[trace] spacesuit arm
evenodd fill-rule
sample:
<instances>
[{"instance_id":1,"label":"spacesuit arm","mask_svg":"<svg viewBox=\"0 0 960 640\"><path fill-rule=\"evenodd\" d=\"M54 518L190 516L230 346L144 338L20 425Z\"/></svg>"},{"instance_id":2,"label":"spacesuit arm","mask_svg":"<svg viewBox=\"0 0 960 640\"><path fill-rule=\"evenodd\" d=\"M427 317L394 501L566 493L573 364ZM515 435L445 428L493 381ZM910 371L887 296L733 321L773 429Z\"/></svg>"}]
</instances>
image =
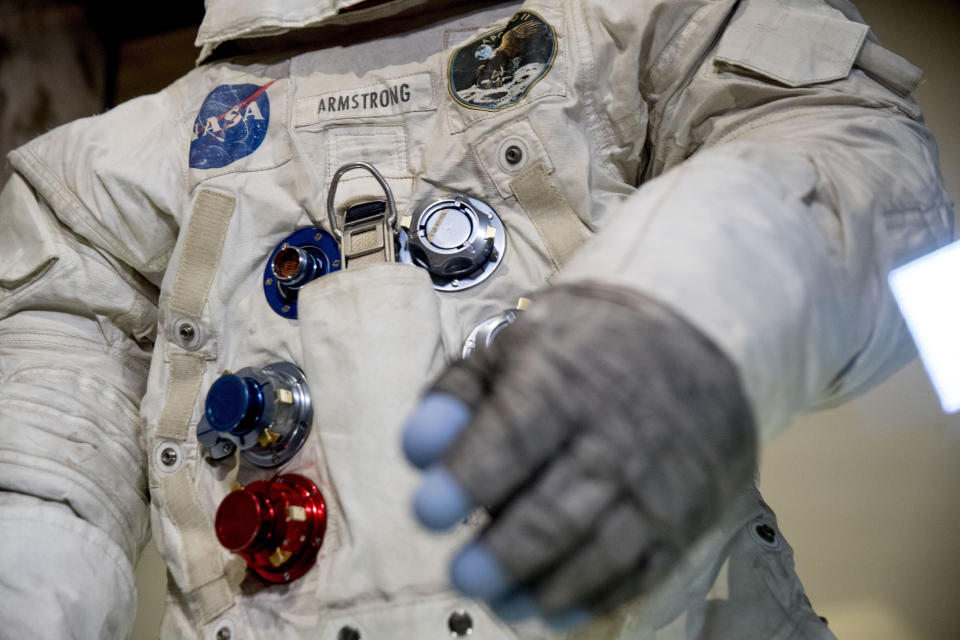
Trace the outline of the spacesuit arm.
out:
<instances>
[{"instance_id":1,"label":"spacesuit arm","mask_svg":"<svg viewBox=\"0 0 960 640\"><path fill-rule=\"evenodd\" d=\"M164 172L166 157L151 152L146 140L166 133L158 123L150 130L136 129L139 121L169 122L168 97L162 94L131 102L101 117L79 121L55 130L10 154L15 173L0 195L0 540L4 576L0 583L0 626L13 637L124 637L132 625L136 600L132 569L149 535L147 484L139 406L144 391L156 321L156 284L175 236L171 203L161 195L157 182L177 179ZM130 186L139 171L146 187Z\"/></svg>"},{"instance_id":2,"label":"spacesuit arm","mask_svg":"<svg viewBox=\"0 0 960 640\"><path fill-rule=\"evenodd\" d=\"M753 127L733 140L703 148L690 159L644 186L624 203L622 214L587 244L560 276L559 282L598 280L638 290L679 313L715 342L737 366L762 437L768 437L787 424L796 413L834 404L883 380L913 356L912 345L886 285L886 275L893 266L950 240L953 210L940 182L935 143L923 125L906 117L852 107L817 110Z\"/></svg>"},{"instance_id":3,"label":"spacesuit arm","mask_svg":"<svg viewBox=\"0 0 960 640\"><path fill-rule=\"evenodd\" d=\"M597 45L598 64L612 70L597 77L594 91L613 135L627 155L631 138L645 141L642 185L556 279L559 283L596 280L628 287L670 307L712 339L737 365L762 438L772 436L798 413L838 403L885 379L913 356L913 347L886 285L886 275L895 265L951 240L953 210L941 183L937 147L908 91L919 81L920 70L881 46L848 2L745 0L740 3L689 1L654 6L660 20L632 21L632 2L592 5L591 38Z\"/></svg>"}]
</instances>

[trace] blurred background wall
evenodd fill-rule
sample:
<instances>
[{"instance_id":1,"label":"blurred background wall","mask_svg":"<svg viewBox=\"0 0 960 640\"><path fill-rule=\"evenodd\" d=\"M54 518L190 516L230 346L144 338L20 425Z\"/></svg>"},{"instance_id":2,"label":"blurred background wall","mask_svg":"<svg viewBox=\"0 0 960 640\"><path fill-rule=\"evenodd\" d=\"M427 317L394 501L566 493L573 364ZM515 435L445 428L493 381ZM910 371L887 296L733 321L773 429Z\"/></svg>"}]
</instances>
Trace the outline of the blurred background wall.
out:
<instances>
[{"instance_id":1,"label":"blurred background wall","mask_svg":"<svg viewBox=\"0 0 960 640\"><path fill-rule=\"evenodd\" d=\"M760 471L761 490L778 515L782 529L795 550L798 569L817 612L826 617L840 640L960 640L960 417L944 417L921 367L916 361L880 387L839 409L804 417L764 451ZM71 2L0 0L0 153L57 124L97 112L141 94L158 90L191 68L196 54L191 44L203 9L200 1L173 0L156 5L109 2ZM860 0L857 4L883 43L926 70L926 81L915 94L940 144L945 181L956 200L960 191L960 0ZM164 603L165 570L152 543L137 566L139 601L134 640L156 639ZM10 170L5 161L0 164L0 178Z\"/></svg>"}]
</instances>

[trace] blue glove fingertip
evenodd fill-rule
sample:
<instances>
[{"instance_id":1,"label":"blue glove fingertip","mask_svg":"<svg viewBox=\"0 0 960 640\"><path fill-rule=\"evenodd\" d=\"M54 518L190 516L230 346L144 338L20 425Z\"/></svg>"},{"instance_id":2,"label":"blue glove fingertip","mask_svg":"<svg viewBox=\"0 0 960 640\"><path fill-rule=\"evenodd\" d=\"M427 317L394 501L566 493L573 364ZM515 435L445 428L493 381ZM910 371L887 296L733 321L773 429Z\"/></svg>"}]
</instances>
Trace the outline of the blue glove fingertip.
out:
<instances>
[{"instance_id":1,"label":"blue glove fingertip","mask_svg":"<svg viewBox=\"0 0 960 640\"><path fill-rule=\"evenodd\" d=\"M512 583L507 573L486 546L482 543L475 543L462 549L452 561L450 574L451 582L456 589L466 595L492 601L502 596L510 590Z\"/></svg>"},{"instance_id":2,"label":"blue glove fingertip","mask_svg":"<svg viewBox=\"0 0 960 640\"><path fill-rule=\"evenodd\" d=\"M414 496L413 505L415 516L425 526L434 530L444 530L458 523L468 516L473 506L473 502L455 478L446 470L441 467L433 467L424 474L423 482Z\"/></svg>"},{"instance_id":3,"label":"blue glove fingertip","mask_svg":"<svg viewBox=\"0 0 960 640\"><path fill-rule=\"evenodd\" d=\"M425 396L408 419L403 431L402 443L404 454L413 465L421 469L425 469L436 461L453 442L469 420L470 414L469 407L460 400L450 395L441 393L432 393Z\"/></svg>"},{"instance_id":4,"label":"blue glove fingertip","mask_svg":"<svg viewBox=\"0 0 960 640\"><path fill-rule=\"evenodd\" d=\"M491 608L496 615L503 620L509 623L515 623L539 615L540 611L538 606L535 600L529 592L523 591L515 591L503 597L490 603Z\"/></svg>"},{"instance_id":5,"label":"blue glove fingertip","mask_svg":"<svg viewBox=\"0 0 960 640\"><path fill-rule=\"evenodd\" d=\"M580 608L576 608L564 613L546 617L547 624L555 631L560 632L567 631L585 624L591 619L591 615L585 610Z\"/></svg>"}]
</instances>

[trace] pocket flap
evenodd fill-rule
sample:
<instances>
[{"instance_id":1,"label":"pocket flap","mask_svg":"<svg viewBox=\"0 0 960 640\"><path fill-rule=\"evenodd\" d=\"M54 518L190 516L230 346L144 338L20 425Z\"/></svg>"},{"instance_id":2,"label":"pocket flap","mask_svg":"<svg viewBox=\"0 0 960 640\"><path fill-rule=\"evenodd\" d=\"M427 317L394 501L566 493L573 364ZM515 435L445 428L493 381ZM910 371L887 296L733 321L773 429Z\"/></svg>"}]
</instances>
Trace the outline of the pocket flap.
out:
<instances>
[{"instance_id":1,"label":"pocket flap","mask_svg":"<svg viewBox=\"0 0 960 640\"><path fill-rule=\"evenodd\" d=\"M747 70L790 87L797 87L843 79L849 74L868 32L866 25L850 21L839 12L823 4L818 0L803 0L788 7L776 0L745 0L734 15L719 44L715 57L715 64Z\"/></svg>"}]
</instances>

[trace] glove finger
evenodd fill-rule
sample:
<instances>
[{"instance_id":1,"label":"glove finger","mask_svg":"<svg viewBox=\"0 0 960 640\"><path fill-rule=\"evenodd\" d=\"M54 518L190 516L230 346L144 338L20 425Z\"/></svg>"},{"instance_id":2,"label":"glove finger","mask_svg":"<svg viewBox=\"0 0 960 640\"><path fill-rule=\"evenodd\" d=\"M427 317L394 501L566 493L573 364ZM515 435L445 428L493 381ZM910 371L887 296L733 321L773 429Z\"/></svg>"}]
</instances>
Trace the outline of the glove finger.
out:
<instances>
[{"instance_id":1,"label":"glove finger","mask_svg":"<svg viewBox=\"0 0 960 640\"><path fill-rule=\"evenodd\" d=\"M468 516L475 504L457 480L451 476L447 470L439 466L430 468L424 475L422 483L414 495L413 502L413 511L420 523L432 530L445 530L458 523Z\"/></svg>"},{"instance_id":2,"label":"glove finger","mask_svg":"<svg viewBox=\"0 0 960 640\"><path fill-rule=\"evenodd\" d=\"M560 403L573 404L576 393L565 386L565 372L557 370L548 350L538 343L531 329L514 325L504 330L488 351L497 360L496 368L488 367L484 371L493 374L486 382L484 400L475 405L469 427L461 431L443 458L443 463L478 502L494 509L498 508L531 479L566 442L576 427L577 413L566 408L559 408Z\"/></svg>"},{"instance_id":3,"label":"glove finger","mask_svg":"<svg viewBox=\"0 0 960 640\"><path fill-rule=\"evenodd\" d=\"M446 394L438 393L430 393L424 397L408 419L403 431L402 442L403 450L408 460L416 467L424 469L433 464L445 452L468 422L470 414L470 408L460 399Z\"/></svg>"},{"instance_id":4,"label":"glove finger","mask_svg":"<svg viewBox=\"0 0 960 640\"><path fill-rule=\"evenodd\" d=\"M502 564L486 544L481 541L475 541L459 551L451 562L450 575L451 582L455 588L465 595L490 601L496 601L515 591L514 582Z\"/></svg>"},{"instance_id":5,"label":"glove finger","mask_svg":"<svg viewBox=\"0 0 960 640\"><path fill-rule=\"evenodd\" d=\"M565 562L537 581L533 586L535 595L544 612L549 615L555 615L590 604L592 608L596 600L613 584L619 585L627 575L636 574L634 584L638 589L647 577L650 556L656 543L656 532L644 516L631 501L625 499L619 502L601 517L593 536L573 553Z\"/></svg>"},{"instance_id":6,"label":"glove finger","mask_svg":"<svg viewBox=\"0 0 960 640\"><path fill-rule=\"evenodd\" d=\"M508 623L515 623L536 616L540 616L540 608L531 592L524 589L511 591L489 603L490 607L497 616Z\"/></svg>"},{"instance_id":7,"label":"glove finger","mask_svg":"<svg viewBox=\"0 0 960 640\"><path fill-rule=\"evenodd\" d=\"M615 502L621 490L615 457L619 455L599 433L588 432L574 440L570 447L553 460L523 492L506 504L483 534L483 540L517 583L527 582L564 559L589 537L599 516Z\"/></svg>"},{"instance_id":8,"label":"glove finger","mask_svg":"<svg viewBox=\"0 0 960 640\"><path fill-rule=\"evenodd\" d=\"M677 565L680 559L680 553L674 546L655 544L650 546L648 551L630 571L609 583L589 597L583 604L589 611L599 615L604 614L637 597L652 592Z\"/></svg>"}]
</instances>

